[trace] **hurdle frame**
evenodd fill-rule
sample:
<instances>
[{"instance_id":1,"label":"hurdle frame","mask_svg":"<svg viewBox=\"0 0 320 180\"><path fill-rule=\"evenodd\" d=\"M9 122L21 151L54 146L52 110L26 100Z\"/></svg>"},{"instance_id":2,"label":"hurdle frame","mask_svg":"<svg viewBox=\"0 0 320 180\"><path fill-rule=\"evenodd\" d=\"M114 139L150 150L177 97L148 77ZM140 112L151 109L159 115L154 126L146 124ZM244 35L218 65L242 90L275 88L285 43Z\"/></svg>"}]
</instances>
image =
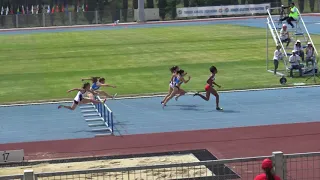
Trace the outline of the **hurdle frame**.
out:
<instances>
[{"instance_id":1,"label":"hurdle frame","mask_svg":"<svg viewBox=\"0 0 320 180\"><path fill-rule=\"evenodd\" d=\"M113 113L111 109L104 103L101 103L104 101L98 96L96 96L96 99L102 102L98 104L94 104L95 107L98 112L99 116L103 119L105 125L110 131L112 135L114 132L114 124Z\"/></svg>"}]
</instances>

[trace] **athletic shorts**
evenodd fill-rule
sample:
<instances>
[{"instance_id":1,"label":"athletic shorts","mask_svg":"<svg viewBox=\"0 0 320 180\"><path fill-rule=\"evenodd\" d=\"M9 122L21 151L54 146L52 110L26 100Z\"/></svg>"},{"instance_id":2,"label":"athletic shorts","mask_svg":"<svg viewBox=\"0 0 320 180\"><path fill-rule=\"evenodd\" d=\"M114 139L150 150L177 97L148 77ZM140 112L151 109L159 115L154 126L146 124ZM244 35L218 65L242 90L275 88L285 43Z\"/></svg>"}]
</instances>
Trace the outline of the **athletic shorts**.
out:
<instances>
[{"instance_id":1,"label":"athletic shorts","mask_svg":"<svg viewBox=\"0 0 320 180\"><path fill-rule=\"evenodd\" d=\"M80 101L81 102L83 99L82 95L79 96L79 101L74 100L74 103L78 105Z\"/></svg>"},{"instance_id":2,"label":"athletic shorts","mask_svg":"<svg viewBox=\"0 0 320 180\"><path fill-rule=\"evenodd\" d=\"M207 84L204 89L206 90L204 91L209 91L211 87L212 88L212 86L211 86L208 84Z\"/></svg>"}]
</instances>

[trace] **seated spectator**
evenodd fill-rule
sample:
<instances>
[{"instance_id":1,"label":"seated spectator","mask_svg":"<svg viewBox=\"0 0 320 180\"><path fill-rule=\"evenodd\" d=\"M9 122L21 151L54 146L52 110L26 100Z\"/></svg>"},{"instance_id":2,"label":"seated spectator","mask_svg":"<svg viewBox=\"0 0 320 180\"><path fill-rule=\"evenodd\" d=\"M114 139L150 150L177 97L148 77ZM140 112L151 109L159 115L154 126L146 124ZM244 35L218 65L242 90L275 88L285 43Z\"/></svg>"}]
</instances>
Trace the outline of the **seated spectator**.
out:
<instances>
[{"instance_id":1,"label":"seated spectator","mask_svg":"<svg viewBox=\"0 0 320 180\"><path fill-rule=\"evenodd\" d=\"M290 5L289 10L288 8L289 12L289 15L279 20L282 21L287 20L287 22L290 26L291 25L292 28L294 28L294 24L293 26L292 21L297 21L299 17L299 13L298 10L293 2Z\"/></svg>"},{"instance_id":2,"label":"seated spectator","mask_svg":"<svg viewBox=\"0 0 320 180\"><path fill-rule=\"evenodd\" d=\"M312 64L312 66L315 62L314 49L311 43L312 42L308 42L308 45L306 49L306 63L307 67L310 61Z\"/></svg>"},{"instance_id":3,"label":"seated spectator","mask_svg":"<svg viewBox=\"0 0 320 180\"><path fill-rule=\"evenodd\" d=\"M302 58L302 61L304 61L304 54L303 47L301 45L301 41L299 40L297 40L294 46L295 53Z\"/></svg>"},{"instance_id":4,"label":"seated spectator","mask_svg":"<svg viewBox=\"0 0 320 180\"><path fill-rule=\"evenodd\" d=\"M281 47L279 44L276 48L276 50L275 50L273 59L274 61L274 73L275 75L278 68L279 62L279 60L281 60L283 59L283 55L280 49Z\"/></svg>"},{"instance_id":5,"label":"seated spectator","mask_svg":"<svg viewBox=\"0 0 320 180\"><path fill-rule=\"evenodd\" d=\"M275 173L272 172L273 166L272 161L269 159L264 159L262 163L262 168L264 172L264 173L261 174L256 176L254 179L255 180L281 180L279 176L273 174Z\"/></svg>"},{"instance_id":6,"label":"seated spectator","mask_svg":"<svg viewBox=\"0 0 320 180\"><path fill-rule=\"evenodd\" d=\"M285 24L283 24L282 29L280 31L280 39L282 43L286 43L284 42L288 43L286 44L286 48L288 47L291 41L291 39L289 35L289 32L287 30L287 25Z\"/></svg>"},{"instance_id":7,"label":"seated spectator","mask_svg":"<svg viewBox=\"0 0 320 180\"><path fill-rule=\"evenodd\" d=\"M290 71L290 77L293 77L293 71L294 69L298 69L299 70L300 78L302 75L302 66L300 64L300 57L297 55L295 49L294 51L293 49L292 54L289 58L289 63L291 64Z\"/></svg>"}]
</instances>

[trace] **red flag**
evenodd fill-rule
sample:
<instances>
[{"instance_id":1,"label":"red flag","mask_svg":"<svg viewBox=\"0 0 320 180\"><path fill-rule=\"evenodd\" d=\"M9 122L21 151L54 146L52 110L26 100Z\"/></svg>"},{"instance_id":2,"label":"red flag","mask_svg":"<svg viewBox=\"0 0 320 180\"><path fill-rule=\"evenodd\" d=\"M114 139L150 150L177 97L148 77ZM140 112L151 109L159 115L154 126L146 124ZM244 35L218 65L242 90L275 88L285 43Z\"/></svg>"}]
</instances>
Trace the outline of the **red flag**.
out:
<instances>
[{"instance_id":1,"label":"red flag","mask_svg":"<svg viewBox=\"0 0 320 180\"><path fill-rule=\"evenodd\" d=\"M65 11L64 6L65 5L62 5L61 10L61 12L64 12Z\"/></svg>"},{"instance_id":2,"label":"red flag","mask_svg":"<svg viewBox=\"0 0 320 180\"><path fill-rule=\"evenodd\" d=\"M55 7L53 6L51 10L51 13L54 13L55 11Z\"/></svg>"},{"instance_id":3,"label":"red flag","mask_svg":"<svg viewBox=\"0 0 320 180\"><path fill-rule=\"evenodd\" d=\"M88 12L88 4L86 4L85 9L86 12Z\"/></svg>"}]
</instances>

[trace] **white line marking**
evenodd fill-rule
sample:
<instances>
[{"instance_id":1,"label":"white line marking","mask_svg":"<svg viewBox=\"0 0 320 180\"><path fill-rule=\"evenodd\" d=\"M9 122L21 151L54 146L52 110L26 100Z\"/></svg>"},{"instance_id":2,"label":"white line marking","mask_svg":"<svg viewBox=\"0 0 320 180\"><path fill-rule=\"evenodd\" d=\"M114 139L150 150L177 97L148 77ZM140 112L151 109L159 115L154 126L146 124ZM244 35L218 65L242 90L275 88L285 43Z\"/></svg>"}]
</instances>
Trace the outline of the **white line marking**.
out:
<instances>
[{"instance_id":1,"label":"white line marking","mask_svg":"<svg viewBox=\"0 0 320 180\"><path fill-rule=\"evenodd\" d=\"M301 88L309 88L320 87L320 85L307 85L303 86L299 86L281 87L269 88L251 89L235 90L219 91L219 93L225 93L244 92L257 91L276 90L290 89ZM15 104L4 105L0 105L0 107L6 107L19 106L38 105L54 104L65 103L71 103L74 101L58 101L54 102L49 102L33 103ZM132 99L146 98L163 97L167 94L165 93L158 95L151 95L133 96L123 97L115 98L115 100ZM191 95L194 94L195 90L194 92L189 92L185 94Z\"/></svg>"}]
</instances>

